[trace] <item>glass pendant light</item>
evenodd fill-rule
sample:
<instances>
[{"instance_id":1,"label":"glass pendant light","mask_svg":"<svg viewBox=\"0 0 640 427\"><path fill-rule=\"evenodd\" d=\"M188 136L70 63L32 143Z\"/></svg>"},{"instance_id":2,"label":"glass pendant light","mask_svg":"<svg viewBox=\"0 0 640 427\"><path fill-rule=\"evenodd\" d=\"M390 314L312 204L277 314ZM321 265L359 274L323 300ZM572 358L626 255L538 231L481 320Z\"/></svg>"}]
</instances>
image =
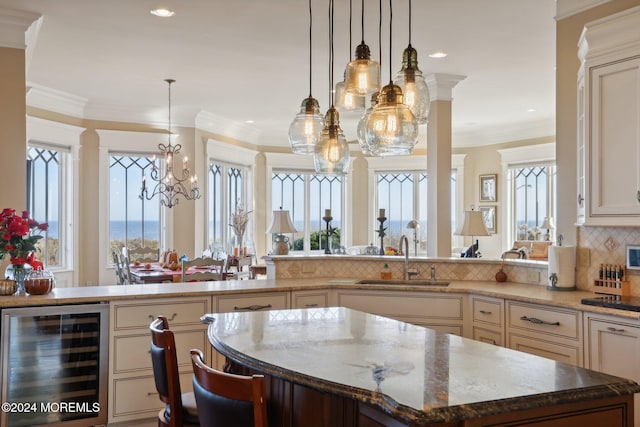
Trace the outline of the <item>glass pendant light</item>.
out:
<instances>
[{"instance_id":1,"label":"glass pendant light","mask_svg":"<svg viewBox=\"0 0 640 427\"><path fill-rule=\"evenodd\" d=\"M350 62L347 66L346 71L345 82L347 91L361 95L368 95L379 90L380 86L380 66L378 62L371 60L370 55L370 50L364 39L364 0L362 0L361 11L361 25L362 39L361 44L356 47L356 59Z\"/></svg>"},{"instance_id":2,"label":"glass pendant light","mask_svg":"<svg viewBox=\"0 0 640 427\"><path fill-rule=\"evenodd\" d=\"M358 94L354 92L350 92L346 90L346 69L345 69L342 81L336 84L335 103L339 111L365 111L366 97L367 96ZM349 0L349 52L351 52L352 40L352 0ZM350 55L349 60L349 64L352 59Z\"/></svg>"},{"instance_id":3,"label":"glass pendant light","mask_svg":"<svg viewBox=\"0 0 640 427\"><path fill-rule=\"evenodd\" d=\"M367 121L370 115L377 103L379 93L375 92L371 97L371 104L360 119L357 126L357 137L360 149L364 155L371 156L375 154L370 150L366 140L366 133L365 133Z\"/></svg>"},{"instance_id":4,"label":"glass pendant light","mask_svg":"<svg viewBox=\"0 0 640 427\"><path fill-rule=\"evenodd\" d=\"M402 155L410 154L418 139L418 124L412 112L404 102L404 96L401 88L393 83L391 79L391 59L389 65L389 74L390 80L389 84L383 87L378 98L378 103L371 113L367 120L365 130L365 138L370 151L374 154L379 156ZM392 58L392 0L389 0L390 31L389 40L389 58Z\"/></svg>"},{"instance_id":5,"label":"glass pendant light","mask_svg":"<svg viewBox=\"0 0 640 427\"><path fill-rule=\"evenodd\" d=\"M321 132L324 126L324 118L321 113L318 101L311 96L312 74L312 15L311 0L309 0L309 96L303 100L299 112L295 117L290 126L288 134L289 140L293 153L310 155L314 154L316 145Z\"/></svg>"},{"instance_id":6,"label":"glass pendant light","mask_svg":"<svg viewBox=\"0 0 640 427\"><path fill-rule=\"evenodd\" d=\"M314 157L315 170L317 174L332 175L346 175L348 172L349 161L350 157L348 144L339 123L339 111L333 106L327 111L326 118L326 123L316 147L316 153Z\"/></svg>"},{"instance_id":7,"label":"glass pendant light","mask_svg":"<svg viewBox=\"0 0 640 427\"><path fill-rule=\"evenodd\" d=\"M329 54L329 95L332 100L332 104L326 115L325 125L315 149L314 158L315 171L317 174L332 175L346 175L348 171L349 161L349 147L339 123L339 114L333 103L332 99L334 54L333 43L333 30L334 0L329 0L330 13L329 26L330 41Z\"/></svg>"},{"instance_id":8,"label":"glass pendant light","mask_svg":"<svg viewBox=\"0 0 640 427\"><path fill-rule=\"evenodd\" d=\"M412 7L411 0L409 0L409 44L403 53L403 59L402 68L398 73L396 77L396 83L403 91L405 104L407 104L416 118L418 124L423 124L427 122L430 105L430 97L428 88L422 72L418 67L417 52L411 45Z\"/></svg>"}]
</instances>

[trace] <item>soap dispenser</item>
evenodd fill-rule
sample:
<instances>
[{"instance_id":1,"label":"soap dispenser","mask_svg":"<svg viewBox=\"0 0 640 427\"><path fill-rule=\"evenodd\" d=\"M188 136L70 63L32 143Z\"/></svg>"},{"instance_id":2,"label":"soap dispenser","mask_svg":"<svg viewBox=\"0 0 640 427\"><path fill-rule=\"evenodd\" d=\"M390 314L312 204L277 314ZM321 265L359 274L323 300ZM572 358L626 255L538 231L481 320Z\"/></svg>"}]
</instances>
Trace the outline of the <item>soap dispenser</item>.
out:
<instances>
[{"instance_id":1,"label":"soap dispenser","mask_svg":"<svg viewBox=\"0 0 640 427\"><path fill-rule=\"evenodd\" d=\"M381 279L386 280L390 280L392 277L392 273L389 267L388 263L385 263L381 272L380 273Z\"/></svg>"}]
</instances>

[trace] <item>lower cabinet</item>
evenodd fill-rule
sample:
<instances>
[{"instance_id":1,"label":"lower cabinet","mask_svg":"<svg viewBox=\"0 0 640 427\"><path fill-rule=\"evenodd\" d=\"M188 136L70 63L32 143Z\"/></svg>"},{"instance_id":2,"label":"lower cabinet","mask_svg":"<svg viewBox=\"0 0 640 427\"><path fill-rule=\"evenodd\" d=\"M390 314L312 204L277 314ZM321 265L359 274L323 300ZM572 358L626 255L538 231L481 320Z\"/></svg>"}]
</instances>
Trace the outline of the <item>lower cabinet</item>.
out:
<instances>
[{"instance_id":1,"label":"lower cabinet","mask_svg":"<svg viewBox=\"0 0 640 427\"><path fill-rule=\"evenodd\" d=\"M443 332L463 336L464 328L463 316L466 296L461 294L429 292L383 291L353 290L337 290L336 297L338 306L346 307L361 311L379 315L426 327Z\"/></svg>"},{"instance_id":2,"label":"lower cabinet","mask_svg":"<svg viewBox=\"0 0 640 427\"><path fill-rule=\"evenodd\" d=\"M548 358L578 366L583 366L582 323L580 314L577 310L513 301L506 301L506 325L507 347L513 349Z\"/></svg>"},{"instance_id":3,"label":"lower cabinet","mask_svg":"<svg viewBox=\"0 0 640 427\"><path fill-rule=\"evenodd\" d=\"M594 370L640 382L640 325L636 322L632 323L629 319L585 312L584 316L585 332L585 367ZM640 427L640 395L635 394L635 425Z\"/></svg>"},{"instance_id":4,"label":"lower cabinet","mask_svg":"<svg viewBox=\"0 0 640 427\"><path fill-rule=\"evenodd\" d=\"M471 338L477 341L483 342L499 346L504 346L504 299L483 296L471 295L470 300L472 319L472 334Z\"/></svg>"},{"instance_id":5,"label":"lower cabinet","mask_svg":"<svg viewBox=\"0 0 640 427\"><path fill-rule=\"evenodd\" d=\"M110 304L109 389L109 423L128 422L155 416L164 405L159 399L155 388L150 355L150 345L151 339L149 329L150 322L159 315L168 317L170 328L175 335L182 392L192 390L191 382L192 368L189 353L190 348L197 348L203 351L209 364L211 360L211 346L207 340L206 327L199 319L203 314L211 310L211 296L197 297L168 298L158 299L115 301Z\"/></svg>"},{"instance_id":6,"label":"lower cabinet","mask_svg":"<svg viewBox=\"0 0 640 427\"><path fill-rule=\"evenodd\" d=\"M291 291L291 308L304 308L327 307L332 306L332 300L330 291L326 290L310 290L306 291Z\"/></svg>"}]
</instances>

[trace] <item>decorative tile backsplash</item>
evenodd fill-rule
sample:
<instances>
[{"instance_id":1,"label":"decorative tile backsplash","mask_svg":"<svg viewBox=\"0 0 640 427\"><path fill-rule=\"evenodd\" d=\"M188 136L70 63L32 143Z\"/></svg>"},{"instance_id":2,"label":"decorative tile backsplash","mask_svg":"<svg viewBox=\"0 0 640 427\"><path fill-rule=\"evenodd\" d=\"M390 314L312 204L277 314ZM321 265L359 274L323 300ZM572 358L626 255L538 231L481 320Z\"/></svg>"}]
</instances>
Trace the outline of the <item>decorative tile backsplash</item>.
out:
<instances>
[{"instance_id":1,"label":"decorative tile backsplash","mask_svg":"<svg viewBox=\"0 0 640 427\"><path fill-rule=\"evenodd\" d=\"M276 265L276 279L310 278L361 279L379 279L381 271L386 263L392 274L392 279L398 280L403 278L404 259L400 257L378 258L357 258L336 256L322 257L309 257L273 258ZM470 259L429 259L427 260L410 260L409 269L418 271L419 275L413 278L427 280L431 278L431 267L435 267L436 280L460 280L493 281L500 268L500 262L494 262L483 260L476 262ZM534 262L521 265L514 261L505 263L504 270L511 282L547 285L547 264Z\"/></svg>"},{"instance_id":2,"label":"decorative tile backsplash","mask_svg":"<svg viewBox=\"0 0 640 427\"><path fill-rule=\"evenodd\" d=\"M589 249L590 266L583 266L577 263L576 274L576 282L579 289L589 290L593 291L594 281L598 276L600 264L609 264L626 265L626 246L630 244L636 245L640 243L640 228L636 227L578 227L577 240L579 249ZM627 271L627 278L631 283L631 295L640 297L640 274L633 271Z\"/></svg>"}]
</instances>

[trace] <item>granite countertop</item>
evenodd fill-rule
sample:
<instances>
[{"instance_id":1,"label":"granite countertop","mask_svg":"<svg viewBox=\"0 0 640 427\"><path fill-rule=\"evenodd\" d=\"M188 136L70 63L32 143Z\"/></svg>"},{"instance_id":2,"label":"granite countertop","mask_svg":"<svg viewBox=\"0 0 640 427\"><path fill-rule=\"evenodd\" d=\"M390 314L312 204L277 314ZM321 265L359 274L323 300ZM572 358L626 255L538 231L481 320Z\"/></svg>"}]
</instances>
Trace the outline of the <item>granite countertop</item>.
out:
<instances>
[{"instance_id":1,"label":"granite countertop","mask_svg":"<svg viewBox=\"0 0 640 427\"><path fill-rule=\"evenodd\" d=\"M512 411L635 393L640 391L640 386L631 381L520 352L345 308L321 308L221 314L212 314L215 320L209 327L209 340L217 351L240 364L277 377L321 391L359 400L378 407L396 418L417 424L453 421Z\"/></svg>"},{"instance_id":2,"label":"granite countertop","mask_svg":"<svg viewBox=\"0 0 640 427\"><path fill-rule=\"evenodd\" d=\"M240 280L212 282L166 283L117 286L98 286L63 288L56 288L51 293L44 295L8 296L0 296L0 308L10 307L88 303L135 299L166 298L254 293L259 292L281 292L327 289L349 289L414 292L467 293L574 309L605 314L611 314L635 320L640 319L637 312L581 304L581 299L595 297L595 293L588 291L555 292L546 290L546 286L492 281L450 281L448 286L425 286L417 284L378 284L356 283L363 280L359 278L347 279L313 278L311 279L274 279Z\"/></svg>"}]
</instances>

